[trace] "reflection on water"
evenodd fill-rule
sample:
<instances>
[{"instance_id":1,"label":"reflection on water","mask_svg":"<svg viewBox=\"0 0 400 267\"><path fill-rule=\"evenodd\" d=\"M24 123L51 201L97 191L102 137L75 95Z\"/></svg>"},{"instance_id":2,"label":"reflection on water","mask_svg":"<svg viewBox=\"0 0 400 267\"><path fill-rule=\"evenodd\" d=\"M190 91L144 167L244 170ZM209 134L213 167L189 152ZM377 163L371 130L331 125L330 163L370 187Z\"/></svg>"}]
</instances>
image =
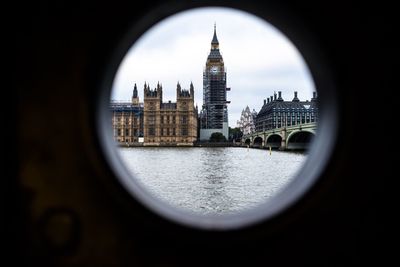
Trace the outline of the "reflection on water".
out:
<instances>
[{"instance_id":1,"label":"reflection on water","mask_svg":"<svg viewBox=\"0 0 400 267\"><path fill-rule=\"evenodd\" d=\"M306 154L290 152L272 151L271 156L267 150L252 149L228 147L224 148L153 148L148 147L142 148L118 148L122 159L126 166L135 176L153 195L162 199L175 206L201 213L224 213L233 212L252 207L263 202L275 194L289 182L306 158Z\"/></svg>"}]
</instances>

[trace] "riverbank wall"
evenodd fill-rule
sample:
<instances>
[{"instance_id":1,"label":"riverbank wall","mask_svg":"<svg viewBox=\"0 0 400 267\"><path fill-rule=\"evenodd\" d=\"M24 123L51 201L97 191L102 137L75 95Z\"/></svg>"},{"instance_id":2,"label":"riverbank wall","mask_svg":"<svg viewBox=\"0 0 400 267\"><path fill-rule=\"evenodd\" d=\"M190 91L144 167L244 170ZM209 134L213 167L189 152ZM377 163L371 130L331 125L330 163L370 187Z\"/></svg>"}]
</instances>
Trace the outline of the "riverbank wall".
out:
<instances>
[{"instance_id":1,"label":"riverbank wall","mask_svg":"<svg viewBox=\"0 0 400 267\"><path fill-rule=\"evenodd\" d=\"M242 144L238 143L228 142L203 142L197 141L199 142L189 143L145 143L141 142L141 143L137 142L127 143L118 143L119 148L120 147L247 147L247 145Z\"/></svg>"}]
</instances>

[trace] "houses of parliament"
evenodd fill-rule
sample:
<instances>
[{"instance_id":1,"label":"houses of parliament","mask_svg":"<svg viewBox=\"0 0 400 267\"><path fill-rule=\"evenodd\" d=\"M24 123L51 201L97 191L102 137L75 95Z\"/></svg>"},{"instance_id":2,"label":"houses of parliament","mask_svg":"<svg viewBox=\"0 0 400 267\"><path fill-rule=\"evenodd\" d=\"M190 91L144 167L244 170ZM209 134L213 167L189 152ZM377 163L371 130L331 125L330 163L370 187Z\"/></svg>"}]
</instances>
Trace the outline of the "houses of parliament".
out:
<instances>
[{"instance_id":1,"label":"houses of parliament","mask_svg":"<svg viewBox=\"0 0 400 267\"><path fill-rule=\"evenodd\" d=\"M110 106L112 114L113 135L116 142L124 144L138 144L146 146L192 146L197 139L204 140L209 140L212 133L217 132L222 133L228 140L228 115L226 93L230 89L226 87L226 72L223 60L219 50L219 44L216 33L216 27L214 24L214 31L209 55L207 59L203 74L203 105L200 114L197 107L194 106L194 87L191 82L189 90L182 89L178 81L176 89L176 102L163 102L163 87L158 83L154 89L151 89L149 84L145 83L143 88L144 102L139 101L137 85L134 86L131 102L120 102L112 101Z\"/></svg>"},{"instance_id":2,"label":"houses of parliament","mask_svg":"<svg viewBox=\"0 0 400 267\"><path fill-rule=\"evenodd\" d=\"M194 104L194 85L190 83L189 89L182 89L178 81L176 88L176 102L163 102L163 86L158 83L152 90L149 84L144 83L143 90L144 102L139 101L137 85L135 84L133 90L131 102L123 102L111 101L113 134L114 140L120 144L152 146L193 146L196 141L209 141L213 133L219 133L229 140L228 107L227 92L231 90L226 86L227 82L226 68L219 47L219 43L215 25L210 52L207 58L203 73L203 103L200 112ZM260 132L271 129L293 125L314 122L318 122L318 109L316 92L314 92L313 97L310 101L300 101L295 91L293 101L284 101L279 90L277 97L276 93L265 101L260 111L243 116L238 124L243 133Z\"/></svg>"},{"instance_id":3,"label":"houses of parliament","mask_svg":"<svg viewBox=\"0 0 400 267\"><path fill-rule=\"evenodd\" d=\"M163 102L163 87L158 83L154 89L151 89L149 84L145 83L143 88L144 102L139 101L137 86L135 83L131 102L111 102L113 132L114 140L119 143L128 144L141 144L145 146L164 146L168 145L175 146L192 146L197 139L197 130L198 108L194 106L194 87L191 82L189 90L182 89L178 82L176 89L176 102Z\"/></svg>"}]
</instances>

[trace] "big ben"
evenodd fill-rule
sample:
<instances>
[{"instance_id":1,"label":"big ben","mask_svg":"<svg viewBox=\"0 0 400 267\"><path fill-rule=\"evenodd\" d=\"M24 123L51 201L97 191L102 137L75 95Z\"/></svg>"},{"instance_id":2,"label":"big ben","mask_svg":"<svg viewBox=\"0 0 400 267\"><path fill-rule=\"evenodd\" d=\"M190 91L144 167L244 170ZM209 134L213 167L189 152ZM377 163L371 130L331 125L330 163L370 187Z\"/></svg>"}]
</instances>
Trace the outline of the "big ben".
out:
<instances>
[{"instance_id":1,"label":"big ben","mask_svg":"<svg viewBox=\"0 0 400 267\"><path fill-rule=\"evenodd\" d=\"M227 91L230 89L226 87L226 71L223 59L219 49L219 44L216 32L216 25L214 25L214 34L211 43L211 49L206 61L206 65L203 72L203 104L200 116L200 140L208 140L213 132L221 132L228 140L228 112L227 105L230 101L227 101Z\"/></svg>"}]
</instances>

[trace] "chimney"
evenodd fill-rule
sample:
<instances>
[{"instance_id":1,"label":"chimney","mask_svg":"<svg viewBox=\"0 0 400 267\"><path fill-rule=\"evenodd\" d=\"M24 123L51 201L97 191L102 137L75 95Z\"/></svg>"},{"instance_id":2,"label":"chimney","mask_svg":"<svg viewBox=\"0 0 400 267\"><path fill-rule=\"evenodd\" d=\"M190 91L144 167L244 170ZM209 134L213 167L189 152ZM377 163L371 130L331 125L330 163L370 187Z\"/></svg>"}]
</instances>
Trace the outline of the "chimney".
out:
<instances>
[{"instance_id":1,"label":"chimney","mask_svg":"<svg viewBox=\"0 0 400 267\"><path fill-rule=\"evenodd\" d=\"M297 91L294 92L294 97L292 101L295 102L299 102L298 96L297 95Z\"/></svg>"},{"instance_id":2,"label":"chimney","mask_svg":"<svg viewBox=\"0 0 400 267\"><path fill-rule=\"evenodd\" d=\"M264 99L264 106L266 103L266 99Z\"/></svg>"},{"instance_id":3,"label":"chimney","mask_svg":"<svg viewBox=\"0 0 400 267\"><path fill-rule=\"evenodd\" d=\"M267 103L270 103L270 98L267 98Z\"/></svg>"},{"instance_id":4,"label":"chimney","mask_svg":"<svg viewBox=\"0 0 400 267\"><path fill-rule=\"evenodd\" d=\"M311 101L316 101L317 97L315 90L313 93L313 97L312 97Z\"/></svg>"},{"instance_id":5,"label":"chimney","mask_svg":"<svg viewBox=\"0 0 400 267\"><path fill-rule=\"evenodd\" d=\"M273 102L273 96L270 96L270 102Z\"/></svg>"},{"instance_id":6,"label":"chimney","mask_svg":"<svg viewBox=\"0 0 400 267\"><path fill-rule=\"evenodd\" d=\"M277 98L277 96L275 92L274 95L274 102Z\"/></svg>"},{"instance_id":7,"label":"chimney","mask_svg":"<svg viewBox=\"0 0 400 267\"><path fill-rule=\"evenodd\" d=\"M278 91L278 101L283 101L281 94L281 91Z\"/></svg>"}]
</instances>

